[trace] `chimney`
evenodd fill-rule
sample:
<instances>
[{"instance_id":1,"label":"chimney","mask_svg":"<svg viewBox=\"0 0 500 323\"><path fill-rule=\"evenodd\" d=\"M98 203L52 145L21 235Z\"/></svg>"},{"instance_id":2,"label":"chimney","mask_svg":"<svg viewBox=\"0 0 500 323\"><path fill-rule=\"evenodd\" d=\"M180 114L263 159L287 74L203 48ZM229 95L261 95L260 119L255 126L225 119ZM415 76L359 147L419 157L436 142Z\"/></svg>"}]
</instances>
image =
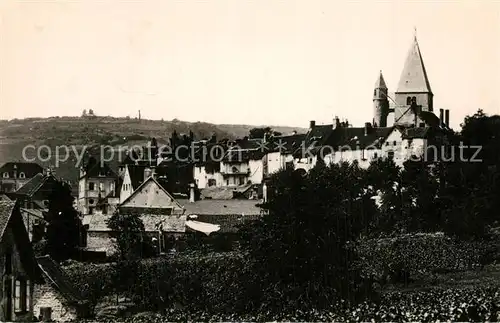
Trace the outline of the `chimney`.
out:
<instances>
[{"instance_id":1,"label":"chimney","mask_svg":"<svg viewBox=\"0 0 500 323\"><path fill-rule=\"evenodd\" d=\"M264 133L263 138L263 143L266 143L267 142L267 138L268 134L266 133Z\"/></svg>"},{"instance_id":2,"label":"chimney","mask_svg":"<svg viewBox=\"0 0 500 323\"><path fill-rule=\"evenodd\" d=\"M195 186L192 182L189 186L190 186L189 195L189 201L190 203L194 203L195 201Z\"/></svg>"},{"instance_id":3,"label":"chimney","mask_svg":"<svg viewBox=\"0 0 500 323\"><path fill-rule=\"evenodd\" d=\"M316 121L312 120L310 122L310 129L313 129L311 128L315 127L315 122Z\"/></svg>"},{"instance_id":4,"label":"chimney","mask_svg":"<svg viewBox=\"0 0 500 323\"><path fill-rule=\"evenodd\" d=\"M440 121L440 125L441 127L444 123L444 110L442 109L440 109L440 113L439 117Z\"/></svg>"},{"instance_id":5,"label":"chimney","mask_svg":"<svg viewBox=\"0 0 500 323\"><path fill-rule=\"evenodd\" d=\"M154 178L158 177L157 176L156 169L155 167L151 167L151 176Z\"/></svg>"},{"instance_id":6,"label":"chimney","mask_svg":"<svg viewBox=\"0 0 500 323\"><path fill-rule=\"evenodd\" d=\"M364 132L364 136L366 136L370 133L371 127L371 123L367 122L366 124L365 122Z\"/></svg>"},{"instance_id":7,"label":"chimney","mask_svg":"<svg viewBox=\"0 0 500 323\"><path fill-rule=\"evenodd\" d=\"M266 183L264 183L262 188L263 190L263 198L265 204L267 201L267 187Z\"/></svg>"},{"instance_id":8,"label":"chimney","mask_svg":"<svg viewBox=\"0 0 500 323\"><path fill-rule=\"evenodd\" d=\"M212 143L216 143L216 135L217 134L213 133L210 140Z\"/></svg>"},{"instance_id":9,"label":"chimney","mask_svg":"<svg viewBox=\"0 0 500 323\"><path fill-rule=\"evenodd\" d=\"M445 123L448 128L449 128L449 111L447 108L445 111Z\"/></svg>"},{"instance_id":10,"label":"chimney","mask_svg":"<svg viewBox=\"0 0 500 323\"><path fill-rule=\"evenodd\" d=\"M151 169L149 168L145 168L144 171L144 181L150 177L152 173Z\"/></svg>"}]
</instances>

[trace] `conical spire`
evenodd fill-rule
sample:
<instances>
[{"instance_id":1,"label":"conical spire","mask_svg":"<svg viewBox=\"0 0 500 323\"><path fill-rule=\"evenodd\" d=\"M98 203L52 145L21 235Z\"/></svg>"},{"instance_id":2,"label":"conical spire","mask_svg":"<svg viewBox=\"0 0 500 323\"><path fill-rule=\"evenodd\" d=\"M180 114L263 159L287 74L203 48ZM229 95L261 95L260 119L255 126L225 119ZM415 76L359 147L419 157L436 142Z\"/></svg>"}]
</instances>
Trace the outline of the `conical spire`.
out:
<instances>
[{"instance_id":1,"label":"conical spire","mask_svg":"<svg viewBox=\"0 0 500 323\"><path fill-rule=\"evenodd\" d=\"M382 71L381 70L378 78L375 84L375 89L380 89L378 88L387 89L387 87L384 79L382 73Z\"/></svg>"},{"instance_id":2,"label":"conical spire","mask_svg":"<svg viewBox=\"0 0 500 323\"><path fill-rule=\"evenodd\" d=\"M404 93L432 93L420 50L417 39L415 34L412 45L408 53L400 79L397 90L397 92Z\"/></svg>"}]
</instances>

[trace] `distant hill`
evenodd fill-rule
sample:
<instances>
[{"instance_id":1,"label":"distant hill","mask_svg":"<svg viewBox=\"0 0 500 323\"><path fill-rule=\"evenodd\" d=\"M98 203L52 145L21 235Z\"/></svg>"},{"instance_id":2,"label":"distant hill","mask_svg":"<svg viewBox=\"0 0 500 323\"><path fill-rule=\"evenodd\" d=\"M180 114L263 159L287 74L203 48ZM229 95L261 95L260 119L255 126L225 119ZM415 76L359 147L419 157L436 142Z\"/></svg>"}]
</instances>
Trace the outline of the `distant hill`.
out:
<instances>
[{"instance_id":1,"label":"distant hill","mask_svg":"<svg viewBox=\"0 0 500 323\"><path fill-rule=\"evenodd\" d=\"M151 137L155 137L160 144L167 143L171 135L175 131L179 134L189 134L189 131L193 131L195 139L209 138L214 133L218 139L236 139L247 135L252 128L266 126L238 125L232 125L226 124L220 125L202 122L187 122L174 119L170 121L156 120L141 120L129 118L122 118L95 116L85 117L59 117L0 120L0 165L8 161L23 160L23 148L33 144L40 152L39 157L48 161L35 160L43 166L54 165L55 159L55 147L64 145L77 148L77 154L83 145L87 147L105 145L116 147L126 146L130 147L136 144L145 144ZM77 181L78 169L74 167L77 159L71 152L68 160L60 164L55 174L73 182ZM282 126L268 126L276 131L287 134L295 130L299 133L304 133L308 129ZM34 148L30 147L26 150L28 158L38 157ZM41 147L45 145L52 148L52 156L47 155L48 149ZM65 157L65 150L60 148L60 155ZM110 164L117 164L118 160L116 160Z\"/></svg>"}]
</instances>

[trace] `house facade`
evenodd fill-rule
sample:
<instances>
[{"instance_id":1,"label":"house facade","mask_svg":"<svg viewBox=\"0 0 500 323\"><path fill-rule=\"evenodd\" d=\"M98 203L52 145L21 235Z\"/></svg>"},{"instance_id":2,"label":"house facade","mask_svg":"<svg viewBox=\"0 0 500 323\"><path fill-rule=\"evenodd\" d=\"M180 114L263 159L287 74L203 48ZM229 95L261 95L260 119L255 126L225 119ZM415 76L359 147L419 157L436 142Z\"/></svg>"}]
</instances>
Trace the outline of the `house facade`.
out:
<instances>
[{"instance_id":1,"label":"house facade","mask_svg":"<svg viewBox=\"0 0 500 323\"><path fill-rule=\"evenodd\" d=\"M33 321L34 316L33 307L33 293L35 289L35 284L43 283L43 278L37 264L21 214L19 204L13 201L0 201L0 272L1 276L0 287L0 321L5 322L13 321L16 322L28 322Z\"/></svg>"},{"instance_id":2,"label":"house facade","mask_svg":"<svg viewBox=\"0 0 500 323\"><path fill-rule=\"evenodd\" d=\"M110 168L108 164L98 161L95 157L90 157L87 163L81 167L78 188L78 201L77 199L78 210L83 214L91 214L99 207L105 213L112 213L116 208L118 202L119 193L117 190L119 176Z\"/></svg>"},{"instance_id":3,"label":"house facade","mask_svg":"<svg viewBox=\"0 0 500 323\"><path fill-rule=\"evenodd\" d=\"M30 162L7 162L0 167L0 192L7 193L15 192L19 189L31 179L38 174L43 172L43 168L39 164Z\"/></svg>"}]
</instances>

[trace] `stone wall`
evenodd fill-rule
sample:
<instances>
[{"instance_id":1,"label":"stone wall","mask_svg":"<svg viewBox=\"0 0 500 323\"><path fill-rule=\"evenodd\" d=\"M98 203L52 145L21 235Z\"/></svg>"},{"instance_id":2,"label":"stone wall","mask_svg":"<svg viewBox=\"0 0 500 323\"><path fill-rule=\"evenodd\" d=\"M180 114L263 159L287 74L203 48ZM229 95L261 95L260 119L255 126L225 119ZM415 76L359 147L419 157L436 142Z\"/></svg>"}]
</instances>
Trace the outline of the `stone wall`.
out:
<instances>
[{"instance_id":1,"label":"stone wall","mask_svg":"<svg viewBox=\"0 0 500 323\"><path fill-rule=\"evenodd\" d=\"M76 308L63 304L64 299L61 294L49 285L47 283L42 285L38 285L35 287L34 298L34 302L33 313L37 318L40 314L40 309L43 307L48 307L52 308L52 313L51 317L53 321L60 322L66 322L71 321L76 319Z\"/></svg>"}]
</instances>

